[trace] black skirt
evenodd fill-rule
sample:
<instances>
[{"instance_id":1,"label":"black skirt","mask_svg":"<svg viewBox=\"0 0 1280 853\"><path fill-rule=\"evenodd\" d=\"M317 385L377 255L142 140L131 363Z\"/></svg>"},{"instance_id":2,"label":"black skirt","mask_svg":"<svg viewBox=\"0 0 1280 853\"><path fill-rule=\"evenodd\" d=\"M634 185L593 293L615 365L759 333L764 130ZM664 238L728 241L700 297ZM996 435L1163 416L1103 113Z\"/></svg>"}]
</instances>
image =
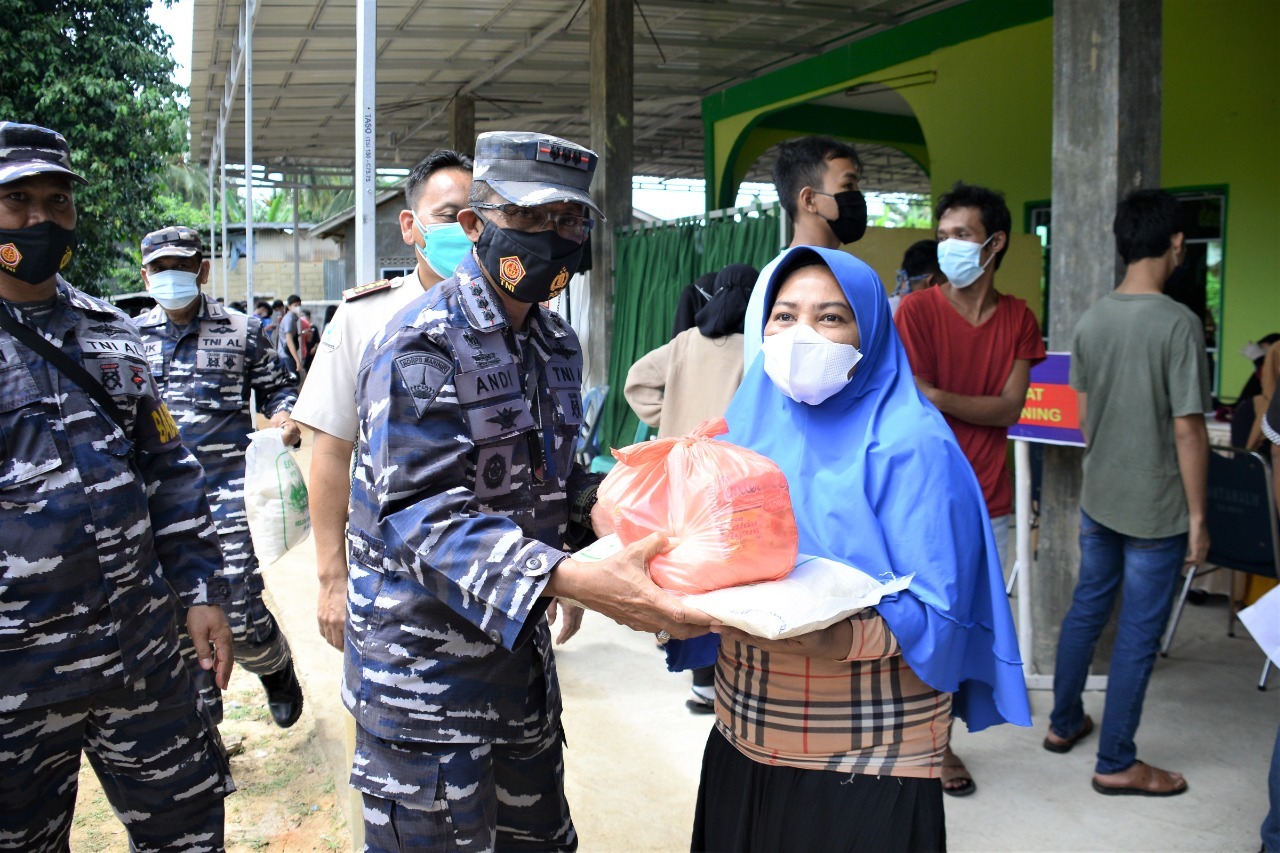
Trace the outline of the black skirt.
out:
<instances>
[{"instance_id":1,"label":"black skirt","mask_svg":"<svg viewBox=\"0 0 1280 853\"><path fill-rule=\"evenodd\" d=\"M883 777L765 765L745 757L714 727L705 748L691 846L694 853L806 853L926 851L946 851L945 822L941 779Z\"/></svg>"}]
</instances>

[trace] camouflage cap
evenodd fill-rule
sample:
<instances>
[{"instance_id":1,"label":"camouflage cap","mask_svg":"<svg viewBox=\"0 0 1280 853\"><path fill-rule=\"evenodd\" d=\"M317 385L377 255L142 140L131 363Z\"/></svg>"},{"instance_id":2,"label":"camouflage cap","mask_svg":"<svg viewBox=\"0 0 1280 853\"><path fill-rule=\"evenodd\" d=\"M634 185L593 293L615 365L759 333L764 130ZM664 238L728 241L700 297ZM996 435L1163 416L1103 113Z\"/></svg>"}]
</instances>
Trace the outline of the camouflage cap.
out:
<instances>
[{"instance_id":1,"label":"camouflage cap","mask_svg":"<svg viewBox=\"0 0 1280 853\"><path fill-rule=\"evenodd\" d=\"M540 133L499 131L482 133L477 137L473 175L475 180L483 180L509 202L526 206L533 206L566 201L582 203L598 213L602 212L589 195L590 184L598 159L594 152L558 137Z\"/></svg>"},{"instance_id":2,"label":"camouflage cap","mask_svg":"<svg viewBox=\"0 0 1280 853\"><path fill-rule=\"evenodd\" d=\"M84 185L89 182L71 169L69 145L61 134L39 126L0 120L0 186L38 174L47 173L65 174Z\"/></svg>"},{"instance_id":3,"label":"camouflage cap","mask_svg":"<svg viewBox=\"0 0 1280 853\"><path fill-rule=\"evenodd\" d=\"M146 265L159 258L166 257L191 257L202 252L201 239L199 233L193 229L182 226L171 226L147 234L141 241L142 263Z\"/></svg>"}]
</instances>

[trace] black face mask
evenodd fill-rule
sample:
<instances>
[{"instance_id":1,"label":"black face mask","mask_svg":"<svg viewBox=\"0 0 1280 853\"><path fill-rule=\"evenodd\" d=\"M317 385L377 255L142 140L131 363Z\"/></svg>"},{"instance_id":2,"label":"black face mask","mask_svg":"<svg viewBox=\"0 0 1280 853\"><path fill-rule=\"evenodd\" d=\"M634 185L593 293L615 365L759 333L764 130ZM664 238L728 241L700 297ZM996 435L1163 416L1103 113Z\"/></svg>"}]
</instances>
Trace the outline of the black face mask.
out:
<instances>
[{"instance_id":1,"label":"black face mask","mask_svg":"<svg viewBox=\"0 0 1280 853\"><path fill-rule=\"evenodd\" d=\"M867 219L867 209L864 196L859 190L841 192L831 195L838 205L838 217L834 220L827 220L833 233L842 245L859 241L865 234Z\"/></svg>"},{"instance_id":2,"label":"black face mask","mask_svg":"<svg viewBox=\"0 0 1280 853\"><path fill-rule=\"evenodd\" d=\"M52 221L47 220L34 226L16 230L0 229L0 269L24 282L33 285L43 284L69 263L77 244L76 230L63 228Z\"/></svg>"},{"instance_id":3,"label":"black face mask","mask_svg":"<svg viewBox=\"0 0 1280 853\"><path fill-rule=\"evenodd\" d=\"M517 301L527 303L545 302L564 290L573 274L577 271L585 245L562 237L554 230L531 233L501 228L488 221L476 244L477 260L496 284Z\"/></svg>"}]
</instances>

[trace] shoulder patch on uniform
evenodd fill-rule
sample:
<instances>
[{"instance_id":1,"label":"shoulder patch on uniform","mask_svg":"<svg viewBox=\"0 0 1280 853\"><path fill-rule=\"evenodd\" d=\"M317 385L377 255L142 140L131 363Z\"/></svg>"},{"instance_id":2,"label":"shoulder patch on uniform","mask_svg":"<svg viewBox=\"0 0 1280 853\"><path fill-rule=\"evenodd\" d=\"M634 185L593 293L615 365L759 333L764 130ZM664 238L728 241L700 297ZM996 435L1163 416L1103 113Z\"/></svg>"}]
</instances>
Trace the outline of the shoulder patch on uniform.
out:
<instances>
[{"instance_id":1,"label":"shoulder patch on uniform","mask_svg":"<svg viewBox=\"0 0 1280 853\"><path fill-rule=\"evenodd\" d=\"M449 379L453 372L453 364L447 359L431 353L407 353L394 358L395 365L403 383L413 400L417 416L421 418L427 413L439 392Z\"/></svg>"},{"instance_id":2,"label":"shoulder patch on uniform","mask_svg":"<svg viewBox=\"0 0 1280 853\"><path fill-rule=\"evenodd\" d=\"M329 351L335 350L339 348L341 344L342 338L341 328L340 323L331 322L327 324L321 337L321 346Z\"/></svg>"},{"instance_id":3,"label":"shoulder patch on uniform","mask_svg":"<svg viewBox=\"0 0 1280 853\"><path fill-rule=\"evenodd\" d=\"M380 280L356 286L343 291L343 300L347 302L353 301L373 293L379 292L392 287L392 281L388 279Z\"/></svg>"}]
</instances>

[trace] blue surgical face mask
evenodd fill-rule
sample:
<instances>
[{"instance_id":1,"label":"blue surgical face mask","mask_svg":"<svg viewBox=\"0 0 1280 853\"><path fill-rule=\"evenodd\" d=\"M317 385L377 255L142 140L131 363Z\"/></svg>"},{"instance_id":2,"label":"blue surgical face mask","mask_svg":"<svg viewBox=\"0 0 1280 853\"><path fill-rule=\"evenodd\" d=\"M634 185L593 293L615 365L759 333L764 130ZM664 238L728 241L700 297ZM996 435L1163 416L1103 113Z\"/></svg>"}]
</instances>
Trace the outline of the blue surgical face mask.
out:
<instances>
[{"instance_id":1,"label":"blue surgical face mask","mask_svg":"<svg viewBox=\"0 0 1280 853\"><path fill-rule=\"evenodd\" d=\"M994 234L981 244L953 238L939 242L937 248L939 266L952 285L962 289L971 285L982 275L986 267L996 255L989 258L986 265L980 262L981 251L994 238Z\"/></svg>"},{"instance_id":2,"label":"blue surgical face mask","mask_svg":"<svg viewBox=\"0 0 1280 853\"><path fill-rule=\"evenodd\" d=\"M465 255L469 253L473 244L467 237L460 224L456 222L436 224L424 227L414 213L414 223L424 240L424 245L417 247L418 252L433 271L443 279L450 277Z\"/></svg>"},{"instance_id":3,"label":"blue surgical face mask","mask_svg":"<svg viewBox=\"0 0 1280 853\"><path fill-rule=\"evenodd\" d=\"M198 273L174 269L148 272L148 294L167 310L179 310L188 306L199 296Z\"/></svg>"}]
</instances>

